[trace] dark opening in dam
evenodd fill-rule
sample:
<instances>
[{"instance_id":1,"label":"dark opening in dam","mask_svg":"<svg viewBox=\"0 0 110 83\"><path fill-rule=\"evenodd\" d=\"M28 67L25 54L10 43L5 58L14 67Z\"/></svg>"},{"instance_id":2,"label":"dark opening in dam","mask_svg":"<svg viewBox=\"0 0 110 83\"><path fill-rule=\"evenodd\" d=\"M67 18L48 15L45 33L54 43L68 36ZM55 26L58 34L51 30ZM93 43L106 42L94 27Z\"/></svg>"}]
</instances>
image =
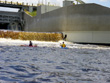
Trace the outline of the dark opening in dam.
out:
<instances>
[{"instance_id":1,"label":"dark opening in dam","mask_svg":"<svg viewBox=\"0 0 110 83\"><path fill-rule=\"evenodd\" d=\"M9 30L17 30L22 31L23 29L21 24L19 23L0 23L0 29Z\"/></svg>"},{"instance_id":2,"label":"dark opening in dam","mask_svg":"<svg viewBox=\"0 0 110 83\"><path fill-rule=\"evenodd\" d=\"M6 29L7 31L9 23L0 23L0 29Z\"/></svg>"}]
</instances>

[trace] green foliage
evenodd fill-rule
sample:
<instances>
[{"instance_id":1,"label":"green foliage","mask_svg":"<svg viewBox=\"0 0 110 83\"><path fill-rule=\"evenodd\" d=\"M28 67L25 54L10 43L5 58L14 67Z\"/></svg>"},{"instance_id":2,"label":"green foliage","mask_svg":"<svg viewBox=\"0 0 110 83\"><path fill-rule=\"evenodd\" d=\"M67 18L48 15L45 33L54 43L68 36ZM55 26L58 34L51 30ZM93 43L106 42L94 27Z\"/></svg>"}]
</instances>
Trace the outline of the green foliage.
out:
<instances>
[{"instance_id":1,"label":"green foliage","mask_svg":"<svg viewBox=\"0 0 110 83\"><path fill-rule=\"evenodd\" d=\"M29 15L34 16L38 15L37 14L37 11L32 11L34 12L29 12Z\"/></svg>"},{"instance_id":2,"label":"green foliage","mask_svg":"<svg viewBox=\"0 0 110 83\"><path fill-rule=\"evenodd\" d=\"M75 3L72 4L75 5Z\"/></svg>"},{"instance_id":3,"label":"green foliage","mask_svg":"<svg viewBox=\"0 0 110 83\"><path fill-rule=\"evenodd\" d=\"M30 12L25 9L24 11L28 14L32 16L36 16L37 15L37 11Z\"/></svg>"}]
</instances>

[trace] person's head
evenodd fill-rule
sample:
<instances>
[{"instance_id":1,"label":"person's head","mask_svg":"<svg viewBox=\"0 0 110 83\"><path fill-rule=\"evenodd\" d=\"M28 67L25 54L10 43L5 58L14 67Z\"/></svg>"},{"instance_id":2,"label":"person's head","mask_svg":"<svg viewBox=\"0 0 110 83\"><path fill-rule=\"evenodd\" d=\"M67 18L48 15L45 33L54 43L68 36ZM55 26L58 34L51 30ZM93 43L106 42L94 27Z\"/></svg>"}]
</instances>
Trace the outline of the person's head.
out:
<instances>
[{"instance_id":1,"label":"person's head","mask_svg":"<svg viewBox=\"0 0 110 83\"><path fill-rule=\"evenodd\" d=\"M63 43L64 45L64 42Z\"/></svg>"}]
</instances>

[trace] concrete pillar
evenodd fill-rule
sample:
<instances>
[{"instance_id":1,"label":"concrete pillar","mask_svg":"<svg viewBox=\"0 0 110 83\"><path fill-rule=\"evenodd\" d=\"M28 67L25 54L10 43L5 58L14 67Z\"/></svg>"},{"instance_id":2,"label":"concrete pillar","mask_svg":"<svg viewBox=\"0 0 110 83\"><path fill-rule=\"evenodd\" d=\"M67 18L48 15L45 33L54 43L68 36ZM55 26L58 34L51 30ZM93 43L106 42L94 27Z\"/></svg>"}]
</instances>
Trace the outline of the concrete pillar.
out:
<instances>
[{"instance_id":1,"label":"concrete pillar","mask_svg":"<svg viewBox=\"0 0 110 83\"><path fill-rule=\"evenodd\" d=\"M18 30L22 30L21 26L19 24L18 26Z\"/></svg>"},{"instance_id":2,"label":"concrete pillar","mask_svg":"<svg viewBox=\"0 0 110 83\"><path fill-rule=\"evenodd\" d=\"M31 5L29 8L29 12L33 12L33 7Z\"/></svg>"},{"instance_id":3,"label":"concrete pillar","mask_svg":"<svg viewBox=\"0 0 110 83\"><path fill-rule=\"evenodd\" d=\"M63 7L71 5L73 5L73 1L71 0L64 0L63 3Z\"/></svg>"},{"instance_id":4,"label":"concrete pillar","mask_svg":"<svg viewBox=\"0 0 110 83\"><path fill-rule=\"evenodd\" d=\"M22 5L24 5L24 2L22 2Z\"/></svg>"},{"instance_id":5,"label":"concrete pillar","mask_svg":"<svg viewBox=\"0 0 110 83\"><path fill-rule=\"evenodd\" d=\"M28 6L28 3L25 4Z\"/></svg>"},{"instance_id":6,"label":"concrete pillar","mask_svg":"<svg viewBox=\"0 0 110 83\"><path fill-rule=\"evenodd\" d=\"M12 22L14 23L10 23L8 26L8 29L11 30L21 30L21 26L16 22Z\"/></svg>"},{"instance_id":7,"label":"concrete pillar","mask_svg":"<svg viewBox=\"0 0 110 83\"><path fill-rule=\"evenodd\" d=\"M11 3L12 5L12 0Z\"/></svg>"},{"instance_id":8,"label":"concrete pillar","mask_svg":"<svg viewBox=\"0 0 110 83\"><path fill-rule=\"evenodd\" d=\"M8 2L5 0L5 4Z\"/></svg>"},{"instance_id":9,"label":"concrete pillar","mask_svg":"<svg viewBox=\"0 0 110 83\"><path fill-rule=\"evenodd\" d=\"M18 6L18 1L17 4Z\"/></svg>"}]
</instances>

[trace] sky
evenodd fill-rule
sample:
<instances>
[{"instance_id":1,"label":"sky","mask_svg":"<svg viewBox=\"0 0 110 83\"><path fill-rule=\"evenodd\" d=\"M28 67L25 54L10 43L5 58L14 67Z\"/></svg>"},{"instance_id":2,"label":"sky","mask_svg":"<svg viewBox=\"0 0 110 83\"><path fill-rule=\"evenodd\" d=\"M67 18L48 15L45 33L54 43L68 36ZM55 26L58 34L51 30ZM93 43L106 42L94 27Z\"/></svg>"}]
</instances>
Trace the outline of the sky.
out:
<instances>
[{"instance_id":1,"label":"sky","mask_svg":"<svg viewBox=\"0 0 110 83\"><path fill-rule=\"evenodd\" d=\"M36 5L38 3L43 3L41 2L46 3L50 2L50 3L55 5L62 6L62 1L65 1L63 0L7 0L5 1L10 1L22 3L22 2L30 4L34 3L32 4ZM84 1L86 3L95 3L108 7L110 7L110 0L81 0ZM0 7L0 11L4 10L5 11L9 10L10 12L10 10L13 11L13 10L16 11L16 9L13 9ZM0 1L4 1L6 0L2 0ZM71 0L74 1L75 3L75 0Z\"/></svg>"}]
</instances>

